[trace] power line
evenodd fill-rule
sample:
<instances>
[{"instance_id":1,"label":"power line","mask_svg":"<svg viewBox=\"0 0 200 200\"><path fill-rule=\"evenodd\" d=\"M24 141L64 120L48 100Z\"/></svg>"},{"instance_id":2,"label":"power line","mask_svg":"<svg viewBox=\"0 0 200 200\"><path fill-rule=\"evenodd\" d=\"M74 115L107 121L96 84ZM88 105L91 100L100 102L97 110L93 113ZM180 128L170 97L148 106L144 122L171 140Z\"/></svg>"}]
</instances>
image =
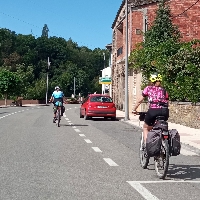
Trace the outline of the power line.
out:
<instances>
[{"instance_id":1,"label":"power line","mask_svg":"<svg viewBox=\"0 0 200 200\"><path fill-rule=\"evenodd\" d=\"M35 25L20 19L5 13L0 11L0 13L4 15L19 21L29 25L37 28L42 30L41 27ZM95 48L97 48L93 45L89 45L79 41L75 42L75 41L73 42L78 43L84 46L91 46ZM51 31L49 31L49 32L58 37L60 37L64 38L64 37L58 34ZM33 34L36 36L38 35ZM31 31L32 33L32 28Z\"/></svg>"},{"instance_id":2,"label":"power line","mask_svg":"<svg viewBox=\"0 0 200 200\"><path fill-rule=\"evenodd\" d=\"M179 16L185 13L186 12L199 2L200 0L198 0L189 7L181 13L175 16L172 16L172 18L178 17Z\"/></svg>"}]
</instances>

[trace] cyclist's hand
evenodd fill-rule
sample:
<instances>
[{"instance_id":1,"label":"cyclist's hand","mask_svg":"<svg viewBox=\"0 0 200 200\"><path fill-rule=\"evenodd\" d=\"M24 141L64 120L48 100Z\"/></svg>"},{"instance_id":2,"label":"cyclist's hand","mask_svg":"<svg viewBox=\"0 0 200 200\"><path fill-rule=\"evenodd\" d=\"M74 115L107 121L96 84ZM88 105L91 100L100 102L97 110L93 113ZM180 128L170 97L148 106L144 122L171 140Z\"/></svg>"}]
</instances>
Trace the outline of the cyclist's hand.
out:
<instances>
[{"instance_id":1,"label":"cyclist's hand","mask_svg":"<svg viewBox=\"0 0 200 200\"><path fill-rule=\"evenodd\" d=\"M137 111L136 110L132 110L132 112L135 116L137 113Z\"/></svg>"}]
</instances>

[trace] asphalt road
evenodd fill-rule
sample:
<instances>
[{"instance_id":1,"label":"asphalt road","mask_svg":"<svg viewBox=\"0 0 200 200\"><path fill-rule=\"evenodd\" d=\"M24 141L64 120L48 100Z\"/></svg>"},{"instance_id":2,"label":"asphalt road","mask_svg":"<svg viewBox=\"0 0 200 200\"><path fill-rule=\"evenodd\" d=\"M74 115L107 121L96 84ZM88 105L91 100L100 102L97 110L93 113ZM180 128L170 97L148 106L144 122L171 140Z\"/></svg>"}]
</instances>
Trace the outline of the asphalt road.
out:
<instances>
[{"instance_id":1,"label":"asphalt road","mask_svg":"<svg viewBox=\"0 0 200 200\"><path fill-rule=\"evenodd\" d=\"M85 120L79 117L79 109L80 105L72 105L66 105L66 116L62 117L61 123L61 127L57 127L52 122L53 115L51 106L18 107L0 108L0 194L0 199L5 200L96 200L174 200L183 200L187 199L196 200L200 198L200 162L199 156L189 156L181 155L170 158L170 168L168 173L167 180L162 181L156 177L154 169L153 160L151 160L150 165L146 170L142 169L139 164L139 142L141 130L121 121L111 121L98 118L90 120Z\"/></svg>"}]
</instances>

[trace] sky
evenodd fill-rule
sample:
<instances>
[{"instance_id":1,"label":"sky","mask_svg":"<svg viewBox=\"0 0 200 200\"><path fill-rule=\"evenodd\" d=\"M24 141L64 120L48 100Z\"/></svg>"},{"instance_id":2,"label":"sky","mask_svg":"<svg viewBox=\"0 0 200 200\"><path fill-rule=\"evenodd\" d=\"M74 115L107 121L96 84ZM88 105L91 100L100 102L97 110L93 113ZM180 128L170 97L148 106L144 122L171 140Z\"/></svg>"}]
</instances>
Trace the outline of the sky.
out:
<instances>
[{"instance_id":1,"label":"sky","mask_svg":"<svg viewBox=\"0 0 200 200\"><path fill-rule=\"evenodd\" d=\"M41 36L44 24L47 24L49 31L49 36L53 36L65 38L67 40L70 38L80 46L86 46L90 49L100 48L104 50L106 45L112 43L112 30L111 26L115 19L117 13L123 0L0 0L0 28L6 28L19 34L25 35L30 34L34 35L36 38Z\"/></svg>"}]
</instances>

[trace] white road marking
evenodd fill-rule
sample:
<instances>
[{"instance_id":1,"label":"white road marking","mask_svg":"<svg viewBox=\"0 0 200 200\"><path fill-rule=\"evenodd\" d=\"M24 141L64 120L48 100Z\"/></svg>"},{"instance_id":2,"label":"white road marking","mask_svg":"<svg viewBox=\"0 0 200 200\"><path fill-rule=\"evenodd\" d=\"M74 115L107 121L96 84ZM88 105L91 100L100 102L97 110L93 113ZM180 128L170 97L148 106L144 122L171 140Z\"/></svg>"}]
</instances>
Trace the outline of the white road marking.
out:
<instances>
[{"instance_id":1,"label":"white road marking","mask_svg":"<svg viewBox=\"0 0 200 200\"><path fill-rule=\"evenodd\" d=\"M11 113L12 115L16 113Z\"/></svg>"},{"instance_id":2,"label":"white road marking","mask_svg":"<svg viewBox=\"0 0 200 200\"><path fill-rule=\"evenodd\" d=\"M73 125L73 123L69 123L69 125Z\"/></svg>"},{"instance_id":3,"label":"white road marking","mask_svg":"<svg viewBox=\"0 0 200 200\"><path fill-rule=\"evenodd\" d=\"M127 182L137 191L147 200L160 200L155 196L149 191L138 182Z\"/></svg>"},{"instance_id":4,"label":"white road marking","mask_svg":"<svg viewBox=\"0 0 200 200\"><path fill-rule=\"evenodd\" d=\"M10 116L12 114L7 114Z\"/></svg>"},{"instance_id":5,"label":"white road marking","mask_svg":"<svg viewBox=\"0 0 200 200\"><path fill-rule=\"evenodd\" d=\"M79 136L83 137L87 137L83 134L79 134Z\"/></svg>"},{"instance_id":6,"label":"white road marking","mask_svg":"<svg viewBox=\"0 0 200 200\"><path fill-rule=\"evenodd\" d=\"M71 109L73 108L68 108Z\"/></svg>"},{"instance_id":7,"label":"white road marking","mask_svg":"<svg viewBox=\"0 0 200 200\"><path fill-rule=\"evenodd\" d=\"M88 139L84 139L86 143L91 143L93 142Z\"/></svg>"},{"instance_id":8,"label":"white road marking","mask_svg":"<svg viewBox=\"0 0 200 200\"><path fill-rule=\"evenodd\" d=\"M28 110L30 109L25 109Z\"/></svg>"},{"instance_id":9,"label":"white road marking","mask_svg":"<svg viewBox=\"0 0 200 200\"><path fill-rule=\"evenodd\" d=\"M112 159L108 158L103 158L105 162L111 166L117 166L119 165L115 163Z\"/></svg>"},{"instance_id":10,"label":"white road marking","mask_svg":"<svg viewBox=\"0 0 200 200\"><path fill-rule=\"evenodd\" d=\"M76 106L75 108L77 108Z\"/></svg>"},{"instance_id":11,"label":"white road marking","mask_svg":"<svg viewBox=\"0 0 200 200\"><path fill-rule=\"evenodd\" d=\"M34 109L33 107L32 109Z\"/></svg>"},{"instance_id":12,"label":"white road marking","mask_svg":"<svg viewBox=\"0 0 200 200\"><path fill-rule=\"evenodd\" d=\"M22 111L17 111L20 112Z\"/></svg>"},{"instance_id":13,"label":"white road marking","mask_svg":"<svg viewBox=\"0 0 200 200\"><path fill-rule=\"evenodd\" d=\"M16 111L15 113L17 113Z\"/></svg>"},{"instance_id":14,"label":"white road marking","mask_svg":"<svg viewBox=\"0 0 200 200\"><path fill-rule=\"evenodd\" d=\"M21 111L24 112L24 110Z\"/></svg>"},{"instance_id":15,"label":"white road marking","mask_svg":"<svg viewBox=\"0 0 200 200\"><path fill-rule=\"evenodd\" d=\"M66 115L67 114L63 113L63 116L66 117Z\"/></svg>"},{"instance_id":16,"label":"white road marking","mask_svg":"<svg viewBox=\"0 0 200 200\"><path fill-rule=\"evenodd\" d=\"M77 132L82 132L78 129L73 129Z\"/></svg>"},{"instance_id":17,"label":"white road marking","mask_svg":"<svg viewBox=\"0 0 200 200\"><path fill-rule=\"evenodd\" d=\"M72 121L67 121L69 123Z\"/></svg>"},{"instance_id":18,"label":"white road marking","mask_svg":"<svg viewBox=\"0 0 200 200\"><path fill-rule=\"evenodd\" d=\"M160 180L156 181L126 181L130 184L138 183L142 184L143 182L143 184L154 183L200 183L200 181L195 181L181 180Z\"/></svg>"},{"instance_id":19,"label":"white road marking","mask_svg":"<svg viewBox=\"0 0 200 200\"><path fill-rule=\"evenodd\" d=\"M66 118L64 119L68 120L70 119Z\"/></svg>"},{"instance_id":20,"label":"white road marking","mask_svg":"<svg viewBox=\"0 0 200 200\"><path fill-rule=\"evenodd\" d=\"M41 107L36 107L39 108Z\"/></svg>"},{"instance_id":21,"label":"white road marking","mask_svg":"<svg viewBox=\"0 0 200 200\"><path fill-rule=\"evenodd\" d=\"M188 156L199 155L191 151L189 151L183 148L181 148L181 152L179 152L183 155Z\"/></svg>"},{"instance_id":22,"label":"white road marking","mask_svg":"<svg viewBox=\"0 0 200 200\"><path fill-rule=\"evenodd\" d=\"M76 126L71 127L75 129L76 129Z\"/></svg>"},{"instance_id":23,"label":"white road marking","mask_svg":"<svg viewBox=\"0 0 200 200\"><path fill-rule=\"evenodd\" d=\"M92 147L92 149L96 152L103 152L97 147Z\"/></svg>"}]
</instances>

